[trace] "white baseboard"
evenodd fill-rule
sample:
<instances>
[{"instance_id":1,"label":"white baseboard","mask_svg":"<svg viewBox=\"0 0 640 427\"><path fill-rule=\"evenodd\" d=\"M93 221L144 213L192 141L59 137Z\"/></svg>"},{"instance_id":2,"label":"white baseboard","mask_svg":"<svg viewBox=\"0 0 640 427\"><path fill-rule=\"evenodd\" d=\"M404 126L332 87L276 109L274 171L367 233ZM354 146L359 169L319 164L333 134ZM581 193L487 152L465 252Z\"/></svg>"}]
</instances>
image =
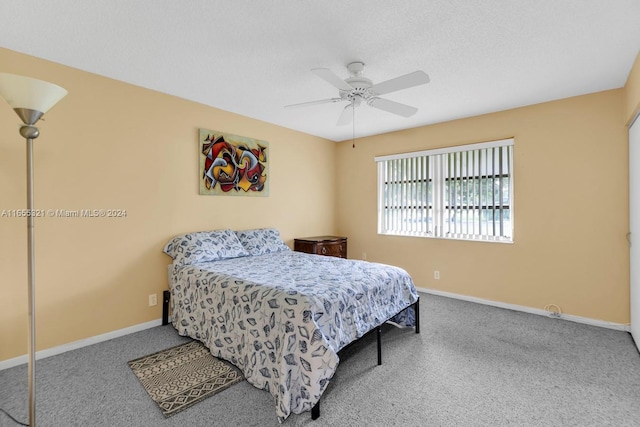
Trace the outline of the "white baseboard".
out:
<instances>
[{"instance_id":1,"label":"white baseboard","mask_svg":"<svg viewBox=\"0 0 640 427\"><path fill-rule=\"evenodd\" d=\"M415 287L418 291L430 294L452 298L492 306L549 317L549 312L542 309L538 309L530 307L506 303L469 296L442 291L424 288ZM562 313L558 319L560 319L611 329L630 332L630 327L628 324L622 324L589 318L566 314Z\"/></svg>"},{"instance_id":2,"label":"white baseboard","mask_svg":"<svg viewBox=\"0 0 640 427\"><path fill-rule=\"evenodd\" d=\"M63 353L123 336L162 325L162 320L158 319L118 330L91 337L43 350L37 351L35 355L36 360L45 358ZM0 361L0 371L6 369L14 367L28 362L28 355L23 355L8 360Z\"/></svg>"}]
</instances>

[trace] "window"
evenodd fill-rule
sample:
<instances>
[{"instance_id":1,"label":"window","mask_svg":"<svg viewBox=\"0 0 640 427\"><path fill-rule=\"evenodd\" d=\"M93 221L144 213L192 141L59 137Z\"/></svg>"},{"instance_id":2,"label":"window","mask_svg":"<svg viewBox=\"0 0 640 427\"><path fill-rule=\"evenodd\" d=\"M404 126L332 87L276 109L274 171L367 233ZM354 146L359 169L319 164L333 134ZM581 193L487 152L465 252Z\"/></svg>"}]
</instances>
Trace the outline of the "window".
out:
<instances>
[{"instance_id":1,"label":"window","mask_svg":"<svg viewBox=\"0 0 640 427\"><path fill-rule=\"evenodd\" d=\"M513 242L513 138L497 141L410 153L377 157L378 171L378 232L382 234L473 240Z\"/></svg>"}]
</instances>

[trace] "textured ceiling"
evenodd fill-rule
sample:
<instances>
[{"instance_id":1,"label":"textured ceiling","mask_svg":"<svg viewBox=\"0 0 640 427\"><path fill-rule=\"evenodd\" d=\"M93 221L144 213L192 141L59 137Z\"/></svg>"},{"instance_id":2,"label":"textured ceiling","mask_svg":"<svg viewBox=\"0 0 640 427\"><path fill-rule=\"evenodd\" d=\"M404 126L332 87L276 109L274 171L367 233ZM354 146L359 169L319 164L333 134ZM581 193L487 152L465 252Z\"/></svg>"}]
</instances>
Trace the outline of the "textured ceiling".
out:
<instances>
[{"instance_id":1,"label":"textured ceiling","mask_svg":"<svg viewBox=\"0 0 640 427\"><path fill-rule=\"evenodd\" d=\"M640 1L636 0L323 0L227 0L111 0L1 0L0 5L0 46L147 88L152 89L336 141L364 136L424 125L588 93L622 87L640 48ZM432 78L429 84L385 95L388 99L417 107L419 111L410 119L397 116L363 105L355 110L355 125L335 126L344 104L334 103L289 110L284 105L335 97L338 90L310 72L312 68L325 67L344 78L348 77L346 63L360 60L366 64L365 75L376 83L417 70L423 70Z\"/></svg>"}]
</instances>

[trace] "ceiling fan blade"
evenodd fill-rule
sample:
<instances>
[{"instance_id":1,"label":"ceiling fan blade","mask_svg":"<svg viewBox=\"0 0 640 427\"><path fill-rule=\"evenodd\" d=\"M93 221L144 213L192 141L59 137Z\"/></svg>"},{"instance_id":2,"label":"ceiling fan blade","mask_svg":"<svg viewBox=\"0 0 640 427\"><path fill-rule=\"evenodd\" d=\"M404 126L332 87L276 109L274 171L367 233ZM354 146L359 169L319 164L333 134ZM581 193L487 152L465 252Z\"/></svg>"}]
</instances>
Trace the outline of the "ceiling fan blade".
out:
<instances>
[{"instance_id":1,"label":"ceiling fan blade","mask_svg":"<svg viewBox=\"0 0 640 427\"><path fill-rule=\"evenodd\" d=\"M350 103L344 108L337 122L337 125L340 126L346 125L352 122L354 108L353 103Z\"/></svg>"},{"instance_id":2,"label":"ceiling fan blade","mask_svg":"<svg viewBox=\"0 0 640 427\"><path fill-rule=\"evenodd\" d=\"M335 74L330 70L326 68L317 68L311 70L314 74L321 78L340 90L349 91L353 89L353 87L347 83Z\"/></svg>"},{"instance_id":3,"label":"ceiling fan blade","mask_svg":"<svg viewBox=\"0 0 640 427\"><path fill-rule=\"evenodd\" d=\"M385 99L376 97L369 99L368 104L372 107L379 109L398 115L405 117L410 117L414 115L418 110L417 108Z\"/></svg>"},{"instance_id":4,"label":"ceiling fan blade","mask_svg":"<svg viewBox=\"0 0 640 427\"><path fill-rule=\"evenodd\" d=\"M315 105L327 103L333 103L343 101L343 99L341 98L330 98L332 99L327 99L312 101L294 104L286 105L284 108L290 109Z\"/></svg>"},{"instance_id":5,"label":"ceiling fan blade","mask_svg":"<svg viewBox=\"0 0 640 427\"><path fill-rule=\"evenodd\" d=\"M425 72L419 70L411 73L388 80L374 85L369 90L376 95L381 95L396 91L397 91L424 84L429 83L430 80L428 76Z\"/></svg>"}]
</instances>

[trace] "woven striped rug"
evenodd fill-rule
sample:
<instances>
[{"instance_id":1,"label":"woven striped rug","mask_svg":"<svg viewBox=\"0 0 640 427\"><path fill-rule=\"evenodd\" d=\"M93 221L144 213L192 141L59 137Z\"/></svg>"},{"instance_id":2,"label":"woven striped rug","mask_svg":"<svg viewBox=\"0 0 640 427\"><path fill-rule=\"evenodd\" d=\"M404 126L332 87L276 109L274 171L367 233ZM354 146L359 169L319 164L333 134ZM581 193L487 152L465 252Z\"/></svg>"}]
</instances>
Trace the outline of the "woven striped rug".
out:
<instances>
[{"instance_id":1,"label":"woven striped rug","mask_svg":"<svg viewBox=\"0 0 640 427\"><path fill-rule=\"evenodd\" d=\"M168 417L245 379L238 368L227 362L214 357L206 347L196 340L127 362L133 372L140 381L153 401L157 403L164 416Z\"/></svg>"}]
</instances>

